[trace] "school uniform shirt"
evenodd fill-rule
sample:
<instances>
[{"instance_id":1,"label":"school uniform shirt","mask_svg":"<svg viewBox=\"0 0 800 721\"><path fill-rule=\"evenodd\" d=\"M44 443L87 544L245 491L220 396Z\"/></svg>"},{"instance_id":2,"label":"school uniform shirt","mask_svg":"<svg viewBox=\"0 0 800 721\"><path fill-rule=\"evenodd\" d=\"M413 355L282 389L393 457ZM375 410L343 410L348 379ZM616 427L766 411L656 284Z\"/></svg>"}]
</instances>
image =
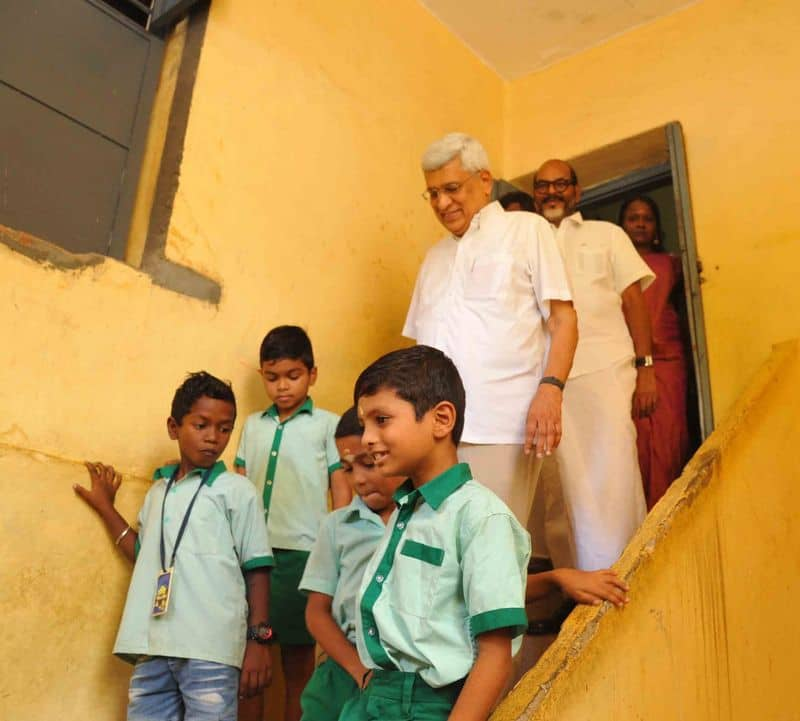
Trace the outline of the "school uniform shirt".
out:
<instances>
[{"instance_id":1,"label":"school uniform shirt","mask_svg":"<svg viewBox=\"0 0 800 721\"><path fill-rule=\"evenodd\" d=\"M330 474L341 466L333 435L340 417L330 412L315 407L309 397L292 416L282 422L275 406L249 416L244 425L236 458L235 465L244 469L262 497L270 541L274 548L309 551L315 541L321 520L326 515Z\"/></svg>"},{"instance_id":2,"label":"school uniform shirt","mask_svg":"<svg viewBox=\"0 0 800 721\"><path fill-rule=\"evenodd\" d=\"M308 559L304 574L299 585L300 590L318 592L332 597L331 612L334 619L350 642L356 644L356 600L365 569L386 528L380 516L370 509L359 496L355 496L348 506L332 512L322 522L317 539Z\"/></svg>"},{"instance_id":3,"label":"school uniform shirt","mask_svg":"<svg viewBox=\"0 0 800 721\"><path fill-rule=\"evenodd\" d=\"M475 660L477 635L497 629L509 629L515 638L514 647L518 648L527 623L524 600L530 545L529 535L499 498L473 479L468 464L457 464L416 490L409 480L394 494L398 507L390 519L390 526L368 564L361 584L357 622L357 646L362 663L369 667L417 673L431 687L444 687L467 676Z\"/></svg>"},{"instance_id":4,"label":"school uniform shirt","mask_svg":"<svg viewBox=\"0 0 800 721\"><path fill-rule=\"evenodd\" d=\"M574 305L578 320L578 342L569 378L575 377L607 368L624 359L634 359L634 348L622 309L621 293L630 285L638 281L643 291L654 281L655 275L636 250L631 240L619 226L603 221L584 220L578 211L564 219L556 230L556 240L563 257L572 287Z\"/></svg>"},{"instance_id":5,"label":"school uniform shirt","mask_svg":"<svg viewBox=\"0 0 800 721\"><path fill-rule=\"evenodd\" d=\"M159 617L152 616L157 578L161 571L160 551L162 503L164 508L163 530L165 551L165 565L169 566L176 538L187 509L204 476L204 469L195 469L166 489L176 465L166 466L156 471L153 485L147 494L138 517L138 538L136 546L136 560L114 649L115 654L134 664L140 656L163 656L204 660L240 667L245 650L248 609L243 572L275 564L263 520L263 507L250 482L245 477L226 471L224 463L218 460L198 494L176 553L167 613Z\"/></svg>"},{"instance_id":6,"label":"school uniform shirt","mask_svg":"<svg viewBox=\"0 0 800 721\"><path fill-rule=\"evenodd\" d=\"M523 444L528 409L542 375L549 342L545 324L550 314L550 300L570 300L572 296L564 267L549 224L542 217L526 212L505 212L499 202L492 202L476 214L462 237L448 236L429 250L419 272L402 335L445 352L453 360L461 375L466 392L466 412L462 440L468 443Z\"/></svg>"}]
</instances>

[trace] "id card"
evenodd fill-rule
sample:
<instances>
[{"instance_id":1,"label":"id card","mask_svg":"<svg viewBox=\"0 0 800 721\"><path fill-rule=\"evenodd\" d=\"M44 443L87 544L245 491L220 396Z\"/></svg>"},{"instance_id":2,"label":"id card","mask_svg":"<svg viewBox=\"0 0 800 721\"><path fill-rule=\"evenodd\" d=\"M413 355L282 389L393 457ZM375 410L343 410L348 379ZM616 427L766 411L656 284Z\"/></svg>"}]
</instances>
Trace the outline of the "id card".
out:
<instances>
[{"instance_id":1,"label":"id card","mask_svg":"<svg viewBox=\"0 0 800 721\"><path fill-rule=\"evenodd\" d=\"M156 617L164 615L168 609L170 594L172 575L174 570L171 566L168 570L160 572L157 578L156 592L152 612L152 616Z\"/></svg>"}]
</instances>

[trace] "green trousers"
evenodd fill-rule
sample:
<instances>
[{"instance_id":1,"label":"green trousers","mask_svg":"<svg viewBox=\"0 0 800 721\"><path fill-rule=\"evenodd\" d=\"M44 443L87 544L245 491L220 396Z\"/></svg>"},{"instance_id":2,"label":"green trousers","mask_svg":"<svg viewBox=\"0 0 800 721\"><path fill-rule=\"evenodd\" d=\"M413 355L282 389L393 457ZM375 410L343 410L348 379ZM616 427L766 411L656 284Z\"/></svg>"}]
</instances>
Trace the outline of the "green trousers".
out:
<instances>
[{"instance_id":1,"label":"green trousers","mask_svg":"<svg viewBox=\"0 0 800 721\"><path fill-rule=\"evenodd\" d=\"M346 702L352 697L358 695L358 686L350 675L333 659L328 658L317 667L302 693L300 700L302 711L301 721L337 721Z\"/></svg>"},{"instance_id":2,"label":"green trousers","mask_svg":"<svg viewBox=\"0 0 800 721\"><path fill-rule=\"evenodd\" d=\"M366 689L351 698L345 705L338 721L433 721L446 721L463 686L463 682L454 683L442 688L434 688L427 685L417 674L394 671L375 670Z\"/></svg>"}]
</instances>

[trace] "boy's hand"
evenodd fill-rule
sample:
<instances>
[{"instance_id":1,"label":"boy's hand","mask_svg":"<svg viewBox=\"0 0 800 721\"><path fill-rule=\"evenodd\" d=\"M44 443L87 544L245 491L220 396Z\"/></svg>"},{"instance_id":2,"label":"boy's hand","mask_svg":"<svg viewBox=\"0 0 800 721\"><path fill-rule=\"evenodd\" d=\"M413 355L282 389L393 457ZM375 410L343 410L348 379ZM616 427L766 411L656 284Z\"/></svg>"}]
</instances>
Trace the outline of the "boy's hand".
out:
<instances>
[{"instance_id":1,"label":"boy's hand","mask_svg":"<svg viewBox=\"0 0 800 721\"><path fill-rule=\"evenodd\" d=\"M122 480L121 476L112 466L103 464L99 462L90 462L86 461L85 465L89 472L90 478L90 489L77 484L72 487L75 493L97 512L101 514L113 509L115 497Z\"/></svg>"},{"instance_id":2,"label":"boy's hand","mask_svg":"<svg viewBox=\"0 0 800 721\"><path fill-rule=\"evenodd\" d=\"M579 603L590 605L598 605L603 601L608 601L621 609L629 600L627 593L630 588L617 575L615 571L606 569L588 572L576 569L560 568L553 571L554 575L559 586L564 593Z\"/></svg>"},{"instance_id":3,"label":"boy's hand","mask_svg":"<svg viewBox=\"0 0 800 721\"><path fill-rule=\"evenodd\" d=\"M272 678L271 658L269 647L254 641L248 641L246 647L241 671L239 691L240 698L255 696L261 693L266 686L270 685Z\"/></svg>"}]
</instances>

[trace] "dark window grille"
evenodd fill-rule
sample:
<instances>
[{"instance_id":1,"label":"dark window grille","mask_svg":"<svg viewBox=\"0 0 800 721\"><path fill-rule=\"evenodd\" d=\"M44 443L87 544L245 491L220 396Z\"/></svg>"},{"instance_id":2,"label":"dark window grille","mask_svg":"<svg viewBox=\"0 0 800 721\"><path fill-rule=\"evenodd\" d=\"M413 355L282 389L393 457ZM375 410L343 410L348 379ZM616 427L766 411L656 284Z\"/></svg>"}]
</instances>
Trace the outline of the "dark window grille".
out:
<instances>
[{"instance_id":1,"label":"dark window grille","mask_svg":"<svg viewBox=\"0 0 800 721\"><path fill-rule=\"evenodd\" d=\"M189 12L192 6L196 5L200 0L99 0L109 6L141 27L156 34L162 34Z\"/></svg>"},{"instance_id":2,"label":"dark window grille","mask_svg":"<svg viewBox=\"0 0 800 721\"><path fill-rule=\"evenodd\" d=\"M131 20L141 27L145 29L149 28L153 7L155 0L100 0L104 3Z\"/></svg>"}]
</instances>

